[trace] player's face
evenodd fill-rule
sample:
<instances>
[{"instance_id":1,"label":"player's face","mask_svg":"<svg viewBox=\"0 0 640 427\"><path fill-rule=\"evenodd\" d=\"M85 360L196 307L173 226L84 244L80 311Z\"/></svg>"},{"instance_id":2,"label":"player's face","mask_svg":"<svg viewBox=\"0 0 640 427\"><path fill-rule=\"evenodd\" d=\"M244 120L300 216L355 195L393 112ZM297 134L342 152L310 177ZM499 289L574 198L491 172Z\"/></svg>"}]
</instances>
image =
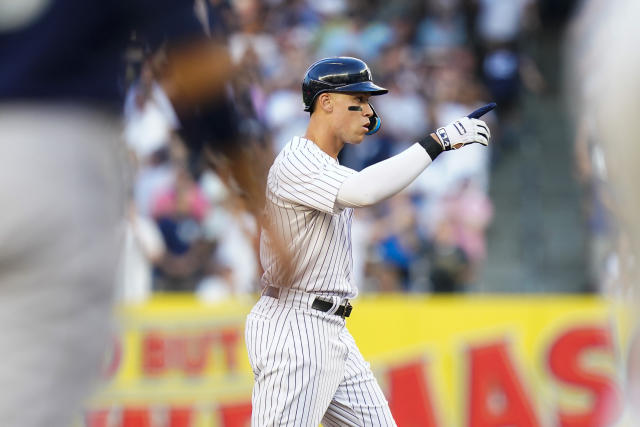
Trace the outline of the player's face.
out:
<instances>
[{"instance_id":1,"label":"player's face","mask_svg":"<svg viewBox=\"0 0 640 427\"><path fill-rule=\"evenodd\" d=\"M358 144L364 139L365 135L368 131L369 119L373 114L369 101L370 95L365 93L333 93L334 101L334 122L335 128L342 141L350 143Z\"/></svg>"}]
</instances>

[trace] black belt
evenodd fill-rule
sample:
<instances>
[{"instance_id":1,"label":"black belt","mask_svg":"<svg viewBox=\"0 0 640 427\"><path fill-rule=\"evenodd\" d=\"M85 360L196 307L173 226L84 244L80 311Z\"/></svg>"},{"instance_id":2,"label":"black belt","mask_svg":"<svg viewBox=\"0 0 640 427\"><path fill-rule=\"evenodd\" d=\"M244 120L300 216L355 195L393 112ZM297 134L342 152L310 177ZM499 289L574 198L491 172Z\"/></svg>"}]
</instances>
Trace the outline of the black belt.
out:
<instances>
[{"instance_id":1,"label":"black belt","mask_svg":"<svg viewBox=\"0 0 640 427\"><path fill-rule=\"evenodd\" d=\"M333 306L333 302L326 301L316 297L312 304L312 308L324 312L328 312ZM343 318L349 317L351 313L352 309L352 305L347 301L346 305L341 305L334 314ZM263 295L274 298L279 299L279 288L271 286L266 286L263 292Z\"/></svg>"}]
</instances>

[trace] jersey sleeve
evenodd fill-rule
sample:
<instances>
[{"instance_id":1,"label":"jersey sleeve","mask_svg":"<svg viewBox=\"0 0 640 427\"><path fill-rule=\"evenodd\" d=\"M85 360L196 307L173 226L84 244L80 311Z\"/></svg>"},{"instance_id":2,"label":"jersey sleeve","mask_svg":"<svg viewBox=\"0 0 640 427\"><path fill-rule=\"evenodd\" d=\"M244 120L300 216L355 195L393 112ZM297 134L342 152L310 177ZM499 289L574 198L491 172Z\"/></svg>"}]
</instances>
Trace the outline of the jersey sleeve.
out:
<instances>
[{"instance_id":1,"label":"jersey sleeve","mask_svg":"<svg viewBox=\"0 0 640 427\"><path fill-rule=\"evenodd\" d=\"M331 214L339 214L344 208L335 201L340 188L345 180L357 172L349 168L341 165L336 162L321 158L310 152L294 151L289 153L280 163L276 175L276 179L271 190L277 197L291 203L305 206L312 209Z\"/></svg>"}]
</instances>

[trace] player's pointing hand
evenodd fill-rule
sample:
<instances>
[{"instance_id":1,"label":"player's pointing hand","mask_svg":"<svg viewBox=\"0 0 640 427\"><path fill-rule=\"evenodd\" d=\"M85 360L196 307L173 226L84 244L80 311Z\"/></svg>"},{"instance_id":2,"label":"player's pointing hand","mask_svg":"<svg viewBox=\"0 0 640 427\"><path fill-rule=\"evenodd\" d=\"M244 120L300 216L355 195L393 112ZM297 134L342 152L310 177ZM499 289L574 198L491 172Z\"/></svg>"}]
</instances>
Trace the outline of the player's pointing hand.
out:
<instances>
[{"instance_id":1,"label":"player's pointing hand","mask_svg":"<svg viewBox=\"0 0 640 427\"><path fill-rule=\"evenodd\" d=\"M433 135L440 144L444 151L461 148L465 145L473 143L478 143L487 146L491 136L489 128L485 122L479 119L466 117L462 117L443 127L437 129Z\"/></svg>"}]
</instances>

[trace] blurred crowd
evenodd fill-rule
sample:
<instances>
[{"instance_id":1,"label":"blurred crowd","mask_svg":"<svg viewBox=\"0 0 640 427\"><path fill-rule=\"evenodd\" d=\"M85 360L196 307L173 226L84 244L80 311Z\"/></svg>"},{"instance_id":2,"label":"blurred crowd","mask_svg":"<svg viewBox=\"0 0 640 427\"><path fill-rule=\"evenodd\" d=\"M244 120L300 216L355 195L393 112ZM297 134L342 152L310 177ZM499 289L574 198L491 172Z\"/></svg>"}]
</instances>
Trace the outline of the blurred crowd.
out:
<instances>
[{"instance_id":1,"label":"blurred crowd","mask_svg":"<svg viewBox=\"0 0 640 427\"><path fill-rule=\"evenodd\" d=\"M518 99L524 87L535 90L543 84L534 64L520 49L522 38L538 24L537 0L404 0L391 2L352 0L209 0L209 11L198 0L195 5L202 21L210 25L212 35L225 41L237 71L230 88L244 134L273 158L291 136L304 134L309 114L303 112L300 84L307 67L316 60L328 56L356 56L369 63L375 82L389 89L389 94L371 100L383 122L382 130L357 146L346 146L338 158L342 164L357 170L396 154L433 130L492 100L499 104L498 110L484 117L492 129L492 147L473 145L454 153L444 153L406 191L373 208L356 210L353 228L353 252L357 287L363 292L407 291L412 292L463 292L474 288L486 257L486 231L492 219L492 204L488 194L490 169L511 145L510 129L518 124ZM129 213L129 226L122 272L122 297L128 301L142 301L155 291L187 291L210 301L232 295L244 295L259 290L260 266L256 250L260 231L255 216L248 214L243 201L229 185L219 161L205 161L189 152L178 132L181 125L155 76L154 56L131 55L135 70L124 105L126 138L136 169Z\"/></svg>"}]
</instances>

